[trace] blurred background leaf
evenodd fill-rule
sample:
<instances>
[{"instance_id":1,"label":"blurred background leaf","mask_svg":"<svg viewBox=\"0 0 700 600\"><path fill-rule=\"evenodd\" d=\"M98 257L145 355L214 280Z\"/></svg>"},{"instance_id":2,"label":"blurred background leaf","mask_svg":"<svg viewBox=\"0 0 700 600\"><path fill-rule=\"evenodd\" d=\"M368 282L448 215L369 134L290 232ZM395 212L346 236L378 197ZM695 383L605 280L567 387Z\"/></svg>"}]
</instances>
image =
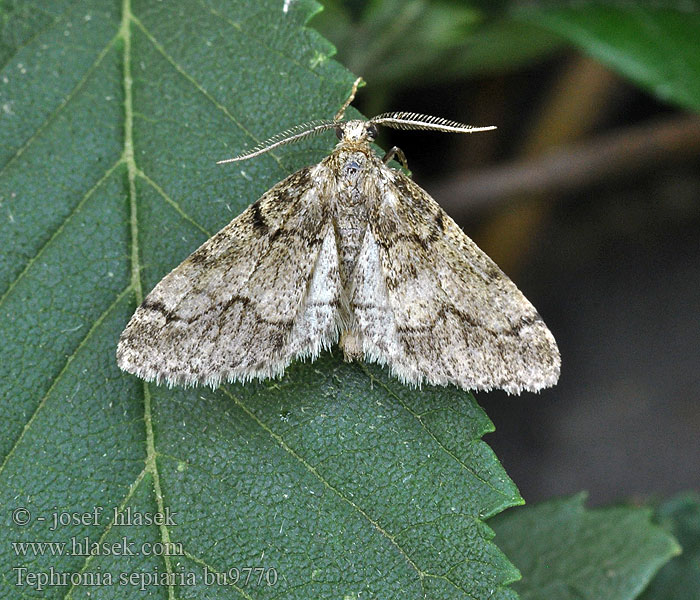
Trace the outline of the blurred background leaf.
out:
<instances>
[{"instance_id":1,"label":"blurred background leaf","mask_svg":"<svg viewBox=\"0 0 700 600\"><path fill-rule=\"evenodd\" d=\"M454 0L376 0L360 1L326 0L323 11L314 17L313 23L338 49L338 59L352 71L362 75L373 87L370 103L377 107L390 98L393 91L424 77L433 81L444 82L481 73L511 70L553 52L561 43L556 35L506 17L504 12L506 3L467 3Z\"/></svg>"},{"instance_id":2,"label":"blurred background leaf","mask_svg":"<svg viewBox=\"0 0 700 600\"><path fill-rule=\"evenodd\" d=\"M559 4L552 8L532 6L514 11L516 17L536 26L545 28L560 35L568 41L575 44L588 54L651 92L661 99L695 111L700 111L700 45L696 44L700 23L700 15L694 2L682 3L634 3L600 2L563 6Z\"/></svg>"},{"instance_id":3,"label":"blurred background leaf","mask_svg":"<svg viewBox=\"0 0 700 600\"><path fill-rule=\"evenodd\" d=\"M642 600L692 600L700 597L700 496L697 492L681 493L660 505L656 511L655 518L660 526L676 537L682 549L682 554L676 557L658 573L642 596Z\"/></svg>"},{"instance_id":4,"label":"blurred background leaf","mask_svg":"<svg viewBox=\"0 0 700 600\"><path fill-rule=\"evenodd\" d=\"M700 88L697 83L697 73L700 68L700 49L694 41L700 24L700 17L694 2L675 2L647 4L612 2L493 2L461 2L454 0L326 0L323 11L314 20L314 24L339 50L338 60L376 86L393 89L422 77L435 81L446 81L481 74L515 70L551 56L569 42L664 99L695 110L700 110Z\"/></svg>"},{"instance_id":5,"label":"blurred background leaf","mask_svg":"<svg viewBox=\"0 0 700 600\"><path fill-rule=\"evenodd\" d=\"M629 507L614 507L590 510L584 508L585 495L580 494L574 497L552 500L537 505L514 509L490 521L499 542L522 572L523 579L513 585L522 600L633 600L663 565L681 550L671 535L651 522L651 510Z\"/></svg>"}]
</instances>

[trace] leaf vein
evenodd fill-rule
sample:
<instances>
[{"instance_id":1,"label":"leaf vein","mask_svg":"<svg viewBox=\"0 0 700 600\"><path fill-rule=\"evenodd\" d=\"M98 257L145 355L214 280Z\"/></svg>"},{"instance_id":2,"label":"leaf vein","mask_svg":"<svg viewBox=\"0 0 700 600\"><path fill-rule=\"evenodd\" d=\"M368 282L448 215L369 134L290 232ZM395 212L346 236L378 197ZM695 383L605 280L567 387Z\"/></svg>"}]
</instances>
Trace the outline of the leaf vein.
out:
<instances>
[{"instance_id":1,"label":"leaf vein","mask_svg":"<svg viewBox=\"0 0 700 600\"><path fill-rule=\"evenodd\" d=\"M133 81L131 63L132 26L136 21L131 9L131 0L123 0L122 9L122 21L119 34L123 41L124 131L124 150L123 155L127 168L129 187L130 222L131 240L131 277L132 285L139 305L143 300L143 292L140 269L138 234L138 211L135 181L139 171L135 161L133 130L134 120L133 91ZM143 391L144 419L146 434L145 444L146 448L146 468L153 476L153 489L159 513L165 513L165 503L163 497L156 457L150 388L147 382L143 382L142 387ZM170 546L170 535L166 524L161 524L159 528L161 540L166 546ZM173 572L170 558L166 553L162 556L167 574L172 576ZM169 600L175 600L175 589L170 579L167 586Z\"/></svg>"},{"instance_id":2,"label":"leaf vein","mask_svg":"<svg viewBox=\"0 0 700 600\"><path fill-rule=\"evenodd\" d=\"M0 297L0 307L2 305L15 286L21 281L33 264L37 261L50 245L53 241L65 228L67 224L80 210L97 189L101 186L122 162L122 159L118 159L110 168L106 170L102 177L97 181L93 187L88 190L55 230L41 246L37 250L33 257L29 258L26 265L10 283L4 293Z\"/></svg>"},{"instance_id":3,"label":"leaf vein","mask_svg":"<svg viewBox=\"0 0 700 600\"><path fill-rule=\"evenodd\" d=\"M54 378L51 384L39 402L34 411L5 457L0 467L0 474L2 474L10 459L41 411L50 395L80 350L87 342L93 333L116 306L131 290L131 284L123 289L106 310L98 317L70 355L66 359L63 366Z\"/></svg>"},{"instance_id":4,"label":"leaf vein","mask_svg":"<svg viewBox=\"0 0 700 600\"><path fill-rule=\"evenodd\" d=\"M197 565L204 567L214 574L219 575L222 573L216 569L199 557L192 554L186 550L184 550L184 555ZM227 587L231 587L238 592L245 598L248 600L253 600L253 597L246 593L243 589L238 586L230 583Z\"/></svg>"},{"instance_id":5,"label":"leaf vein","mask_svg":"<svg viewBox=\"0 0 700 600\"><path fill-rule=\"evenodd\" d=\"M146 474L146 467L144 467L136 478L129 487L127 493L117 506L118 513L121 513L140 485ZM82 566L77 573L83 574L93 559L100 555L90 555L85 558ZM97 543L101 545L113 527L114 522L112 520L105 528ZM65 600L70 600L75 585L71 583L64 597Z\"/></svg>"},{"instance_id":6,"label":"leaf vein","mask_svg":"<svg viewBox=\"0 0 700 600\"><path fill-rule=\"evenodd\" d=\"M158 184L142 171L139 168L136 173L149 185L184 219L193 225L202 232L209 238L213 235L208 231L192 217L182 209L178 203L171 198L169 196Z\"/></svg>"},{"instance_id":7,"label":"leaf vein","mask_svg":"<svg viewBox=\"0 0 700 600\"><path fill-rule=\"evenodd\" d=\"M362 368L367 373L368 377L381 386L402 405L404 409L416 419L423 429L438 446L444 452L468 472L473 476L495 492L512 502L513 498L494 486L491 482L487 480L476 472L457 456L444 445L424 422L422 416L412 410L393 390L386 382L377 379L367 368L363 363ZM480 440L471 440L474 442Z\"/></svg>"},{"instance_id":8,"label":"leaf vein","mask_svg":"<svg viewBox=\"0 0 700 600\"><path fill-rule=\"evenodd\" d=\"M0 68L3 69L11 62L19 51L27 47L42 35L54 26L66 16L75 6L78 2L78 0L73 0L62 13L58 15L54 15L33 4L31 6L31 10L34 14L39 13L43 14L51 18L52 20L39 30L22 44L16 47L14 52ZM7 12L1 16L8 16ZM5 26L7 22L1 24ZM25 6L25 8L29 8L29 6Z\"/></svg>"},{"instance_id":9,"label":"leaf vein","mask_svg":"<svg viewBox=\"0 0 700 600\"><path fill-rule=\"evenodd\" d=\"M134 15L133 20L151 42L156 49L172 66L176 71L180 75L211 103L219 110L242 131L252 139L255 144L259 144L261 140L255 137L252 132L247 129L242 122L237 119L227 108L210 95L208 91L194 78L180 65L169 55L165 49L143 24ZM273 152L267 153L274 158L282 168L284 168L279 157Z\"/></svg>"},{"instance_id":10,"label":"leaf vein","mask_svg":"<svg viewBox=\"0 0 700 600\"><path fill-rule=\"evenodd\" d=\"M56 119L83 88L91 76L98 67L119 36L117 34L110 40L98 54L94 62L87 69L85 73L69 93L57 107L45 117L44 121L38 126L36 130L15 152L0 169L0 177L2 177L7 169L27 150L47 127Z\"/></svg>"},{"instance_id":11,"label":"leaf vein","mask_svg":"<svg viewBox=\"0 0 700 600\"><path fill-rule=\"evenodd\" d=\"M328 489L358 512L364 518L384 537L396 548L409 566L416 572L424 595L425 596L424 577L429 575L421 570L408 554L398 543L395 538L387 531L362 508L345 495L322 476L315 467L308 462L285 442L281 436L273 431L248 408L241 400L230 393L228 389L220 388L243 412L269 435L277 444L281 448L296 460Z\"/></svg>"}]
</instances>

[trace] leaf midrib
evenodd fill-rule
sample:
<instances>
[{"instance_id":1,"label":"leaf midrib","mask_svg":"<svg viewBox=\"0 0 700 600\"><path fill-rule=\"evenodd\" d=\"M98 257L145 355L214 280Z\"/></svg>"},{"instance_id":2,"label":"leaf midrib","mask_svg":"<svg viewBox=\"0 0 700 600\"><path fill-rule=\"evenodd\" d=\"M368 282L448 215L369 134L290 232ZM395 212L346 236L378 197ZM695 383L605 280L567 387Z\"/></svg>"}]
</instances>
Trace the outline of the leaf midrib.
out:
<instances>
[{"instance_id":1,"label":"leaf midrib","mask_svg":"<svg viewBox=\"0 0 700 600\"><path fill-rule=\"evenodd\" d=\"M133 128L134 115L133 96L133 81L131 65L131 30L134 19L131 9L131 0L123 0L122 9L122 18L119 34L123 42L123 74L122 81L124 88L124 141L123 156L127 169L129 192L129 200L131 243L131 284L138 306L143 302L143 288L141 277L138 236L138 211L136 189L136 178L138 174L134 153ZM146 449L145 469L152 475L156 506L160 514L165 514L165 507L156 458L151 396L149 385L146 381L142 382ZM166 573L169 575L168 590L169 600L175 600L175 590L169 579L174 573L168 552L162 555ZM160 523L159 528L161 541L166 547L170 547L170 533L166 523Z\"/></svg>"}]
</instances>

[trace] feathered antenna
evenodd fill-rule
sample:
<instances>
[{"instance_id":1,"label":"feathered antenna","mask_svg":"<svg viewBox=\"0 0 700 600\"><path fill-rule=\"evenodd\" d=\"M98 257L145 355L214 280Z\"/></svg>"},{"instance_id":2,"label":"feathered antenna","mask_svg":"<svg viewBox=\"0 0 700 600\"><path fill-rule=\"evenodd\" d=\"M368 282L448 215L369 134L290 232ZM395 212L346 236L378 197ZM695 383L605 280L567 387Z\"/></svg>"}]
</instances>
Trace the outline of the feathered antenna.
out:
<instances>
[{"instance_id":1,"label":"feathered antenna","mask_svg":"<svg viewBox=\"0 0 700 600\"><path fill-rule=\"evenodd\" d=\"M332 121L324 120L315 120L294 126L260 143L249 151L231 158L219 161L215 164L222 164L245 160L257 156L281 146L307 138L318 134L324 131L335 128L344 116L345 111L354 99L359 86L363 81L361 77L355 80L351 92L349 96Z\"/></svg>"},{"instance_id":2,"label":"feathered antenna","mask_svg":"<svg viewBox=\"0 0 700 600\"><path fill-rule=\"evenodd\" d=\"M218 161L217 164L222 164L245 160L262 154L281 146L307 138L336 127L342 122L345 112L354 99L360 85L364 80L360 77L355 80L350 94L332 121L326 120L315 120L292 127L262 142L247 152L228 159ZM410 130L433 130L446 132L467 133L492 130L496 126L476 127L437 117L408 112L387 112L370 119L371 124L382 125L397 129Z\"/></svg>"},{"instance_id":3,"label":"feathered antenna","mask_svg":"<svg viewBox=\"0 0 700 600\"><path fill-rule=\"evenodd\" d=\"M217 164L221 164L249 159L274 149L280 146L313 136L336 126L336 121L331 121L316 120L294 126L262 142L246 153L225 160L217 161Z\"/></svg>"},{"instance_id":4,"label":"feathered antenna","mask_svg":"<svg viewBox=\"0 0 700 600\"><path fill-rule=\"evenodd\" d=\"M370 119L372 123L402 130L433 130L446 132L463 133L468 133L492 130L497 128L494 126L488 126L478 127L457 122L438 117L409 112L387 112L379 115Z\"/></svg>"}]
</instances>

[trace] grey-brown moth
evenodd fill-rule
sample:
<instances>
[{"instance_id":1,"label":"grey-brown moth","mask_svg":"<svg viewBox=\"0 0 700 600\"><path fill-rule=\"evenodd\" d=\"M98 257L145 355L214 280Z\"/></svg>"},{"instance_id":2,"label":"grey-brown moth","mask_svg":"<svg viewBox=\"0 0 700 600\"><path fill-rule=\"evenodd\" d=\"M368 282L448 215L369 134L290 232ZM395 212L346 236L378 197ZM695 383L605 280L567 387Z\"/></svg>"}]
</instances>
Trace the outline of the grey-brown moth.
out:
<instances>
[{"instance_id":1,"label":"grey-brown moth","mask_svg":"<svg viewBox=\"0 0 700 600\"><path fill-rule=\"evenodd\" d=\"M249 152L223 162L248 159L288 143L334 128L340 141L332 152L317 165L305 167L278 183L161 280L136 311L120 337L117 354L119 367L144 379L183 385L206 384L214 387L223 382L280 376L293 359L312 359L338 342L346 359L381 363L405 384L452 384L468 390L501 388L510 393L539 390L557 383L561 362L556 341L533 306L502 271L410 177L386 164L394 155L406 161L396 148L380 159L370 147L380 125L403 129L424 129L460 133L487 130L443 119L406 112L385 113L369 120L343 120L344 112L354 97L360 79L334 120L306 123L279 134Z\"/></svg>"}]
</instances>

